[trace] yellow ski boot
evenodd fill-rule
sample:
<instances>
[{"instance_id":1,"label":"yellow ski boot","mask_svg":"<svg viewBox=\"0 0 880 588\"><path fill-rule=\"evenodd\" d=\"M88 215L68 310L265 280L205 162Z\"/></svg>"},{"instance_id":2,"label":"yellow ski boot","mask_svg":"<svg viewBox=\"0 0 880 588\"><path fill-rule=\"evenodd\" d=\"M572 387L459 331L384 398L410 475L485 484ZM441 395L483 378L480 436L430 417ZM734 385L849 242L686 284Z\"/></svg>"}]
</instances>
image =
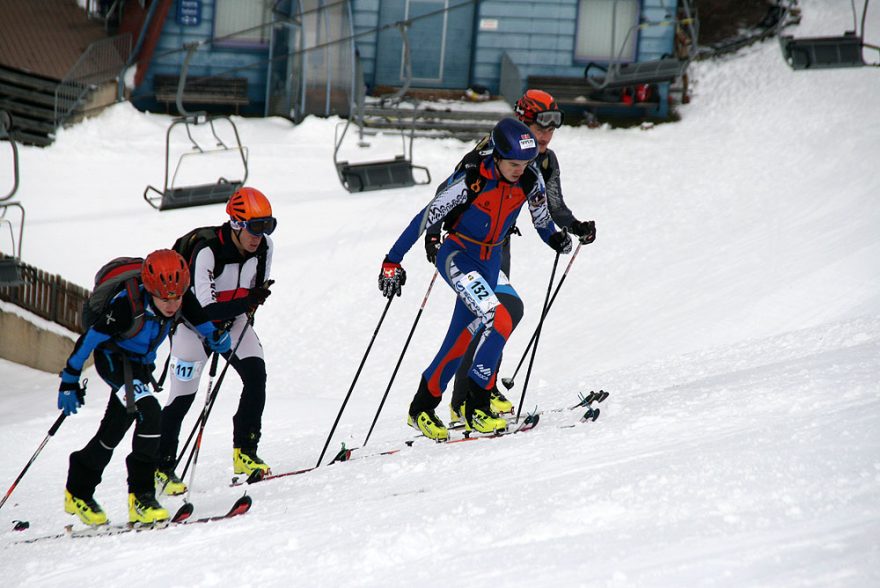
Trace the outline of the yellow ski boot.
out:
<instances>
[{"instance_id":1,"label":"yellow ski boot","mask_svg":"<svg viewBox=\"0 0 880 588\"><path fill-rule=\"evenodd\" d=\"M463 421L465 417L465 405L463 402L457 410L451 402L450 407L450 418L449 425L453 426Z\"/></svg>"},{"instance_id":2,"label":"yellow ski boot","mask_svg":"<svg viewBox=\"0 0 880 588\"><path fill-rule=\"evenodd\" d=\"M155 483L160 492L169 496L175 496L183 494L187 492L187 486L176 474L173 470L156 469L155 474Z\"/></svg>"},{"instance_id":3,"label":"yellow ski boot","mask_svg":"<svg viewBox=\"0 0 880 588\"><path fill-rule=\"evenodd\" d=\"M408 415L407 422L408 425L418 430L428 438L437 441L447 441L449 437L448 430L433 411L422 411L415 415Z\"/></svg>"},{"instance_id":4,"label":"yellow ski boot","mask_svg":"<svg viewBox=\"0 0 880 588\"><path fill-rule=\"evenodd\" d=\"M513 412L513 404L495 387L490 392L490 409L497 414L505 414Z\"/></svg>"},{"instance_id":5,"label":"yellow ski boot","mask_svg":"<svg viewBox=\"0 0 880 588\"><path fill-rule=\"evenodd\" d=\"M65 488L65 500L64 507L66 513L77 515L83 523L93 526L103 525L108 523L107 515L93 498L89 499L83 499L75 497Z\"/></svg>"},{"instance_id":6,"label":"yellow ski boot","mask_svg":"<svg viewBox=\"0 0 880 588\"><path fill-rule=\"evenodd\" d=\"M507 421L500 417L498 417L489 407L482 409L478 408L473 410L473 412L466 421L466 430L470 431L474 430L481 433L492 434L499 434L505 432L507 428Z\"/></svg>"},{"instance_id":7,"label":"yellow ski boot","mask_svg":"<svg viewBox=\"0 0 880 588\"><path fill-rule=\"evenodd\" d=\"M130 493L128 498L129 510L129 521L132 523L144 523L148 524L166 521L169 519L169 513L156 499L154 494L148 493L137 495Z\"/></svg>"},{"instance_id":8,"label":"yellow ski boot","mask_svg":"<svg viewBox=\"0 0 880 588\"><path fill-rule=\"evenodd\" d=\"M255 450L251 450L239 448L233 448L233 465L235 474L244 474L251 476L254 472L259 471L259 476L267 475L271 474L271 470L268 464L258 457Z\"/></svg>"}]
</instances>

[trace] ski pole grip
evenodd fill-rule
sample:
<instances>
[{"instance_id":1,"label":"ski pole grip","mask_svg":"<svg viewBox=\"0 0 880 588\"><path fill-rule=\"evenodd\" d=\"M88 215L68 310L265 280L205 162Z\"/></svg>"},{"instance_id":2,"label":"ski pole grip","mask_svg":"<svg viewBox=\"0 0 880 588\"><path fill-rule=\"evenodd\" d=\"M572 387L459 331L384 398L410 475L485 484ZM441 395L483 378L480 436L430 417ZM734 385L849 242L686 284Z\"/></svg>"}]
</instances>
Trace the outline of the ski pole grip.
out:
<instances>
[{"instance_id":1,"label":"ski pole grip","mask_svg":"<svg viewBox=\"0 0 880 588\"><path fill-rule=\"evenodd\" d=\"M62 412L50 428L48 432L48 436L53 436L57 431L66 417L66 413Z\"/></svg>"},{"instance_id":2,"label":"ski pole grip","mask_svg":"<svg viewBox=\"0 0 880 588\"><path fill-rule=\"evenodd\" d=\"M209 374L212 379L216 375L219 357L219 353L213 352L211 362Z\"/></svg>"}]
</instances>

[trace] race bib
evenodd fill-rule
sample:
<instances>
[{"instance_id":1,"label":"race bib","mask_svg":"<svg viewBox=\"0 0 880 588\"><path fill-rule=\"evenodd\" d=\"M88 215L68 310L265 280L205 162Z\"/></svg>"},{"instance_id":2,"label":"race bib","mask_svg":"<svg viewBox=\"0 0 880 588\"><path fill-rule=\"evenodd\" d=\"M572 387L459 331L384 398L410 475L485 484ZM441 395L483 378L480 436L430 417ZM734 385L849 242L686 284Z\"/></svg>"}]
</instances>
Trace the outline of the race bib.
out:
<instances>
[{"instance_id":1,"label":"race bib","mask_svg":"<svg viewBox=\"0 0 880 588\"><path fill-rule=\"evenodd\" d=\"M179 381L185 382L199 378L201 373L204 362L200 361L195 362L183 360L172 355L170 359L170 367L173 377Z\"/></svg>"},{"instance_id":2,"label":"race bib","mask_svg":"<svg viewBox=\"0 0 880 588\"><path fill-rule=\"evenodd\" d=\"M497 297L483 277L477 271L473 271L466 274L462 274L455 279L455 284L463 299L470 310L479 316L484 317L488 315L499 303Z\"/></svg>"},{"instance_id":3,"label":"race bib","mask_svg":"<svg viewBox=\"0 0 880 588\"><path fill-rule=\"evenodd\" d=\"M136 379L132 381L134 401L136 403L142 398L151 394L151 390L148 384L144 383ZM126 403L125 395L126 393L125 386L123 386L116 391L116 393L124 406Z\"/></svg>"}]
</instances>

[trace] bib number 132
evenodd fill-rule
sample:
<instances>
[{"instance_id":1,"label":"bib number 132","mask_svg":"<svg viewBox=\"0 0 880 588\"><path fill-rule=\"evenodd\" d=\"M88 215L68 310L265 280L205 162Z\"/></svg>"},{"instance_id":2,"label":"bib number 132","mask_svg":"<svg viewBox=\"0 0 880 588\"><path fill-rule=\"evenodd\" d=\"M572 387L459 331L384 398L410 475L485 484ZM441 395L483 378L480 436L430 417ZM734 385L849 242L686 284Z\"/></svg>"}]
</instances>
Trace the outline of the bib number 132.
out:
<instances>
[{"instance_id":1,"label":"bib number 132","mask_svg":"<svg viewBox=\"0 0 880 588\"><path fill-rule=\"evenodd\" d=\"M486 314L498 304L496 296L484 278L478 272L470 272L465 276L464 285L468 296L484 315Z\"/></svg>"}]
</instances>

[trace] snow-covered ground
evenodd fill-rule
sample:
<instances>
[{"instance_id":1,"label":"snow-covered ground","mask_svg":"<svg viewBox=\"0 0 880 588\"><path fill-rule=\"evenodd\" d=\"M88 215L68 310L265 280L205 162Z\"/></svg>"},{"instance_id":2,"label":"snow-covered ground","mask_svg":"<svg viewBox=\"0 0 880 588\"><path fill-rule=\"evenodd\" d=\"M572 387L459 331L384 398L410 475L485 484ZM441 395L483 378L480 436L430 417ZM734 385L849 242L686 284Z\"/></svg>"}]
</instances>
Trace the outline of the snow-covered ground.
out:
<instances>
[{"instance_id":1,"label":"snow-covered ground","mask_svg":"<svg viewBox=\"0 0 880 588\"><path fill-rule=\"evenodd\" d=\"M723 60L693 65L694 100L681 110L683 121L646 130L562 128L552 143L561 160L565 198L578 217L597 220L598 240L582 249L547 320L525 405L546 411L538 428L520 436L443 446L423 441L396 454L353 461L248 487L255 504L247 516L214 524L92 539L16 543L60 530L72 521L61 508L68 454L91 438L103 413L108 391L92 369L87 406L63 424L0 512L0 566L5 586L183 585L436 586L461 583L521 586L880 586L880 179L873 166L880 156L879 77L877 69L792 72L773 40ZM433 192L433 186L359 194L341 189L332 162L334 120L311 119L296 127L283 120L236 119L251 162L248 183L268 193L278 218L273 295L259 313L256 328L265 346L270 380L261 454L278 472L314 466L384 306L375 284L380 261L400 231ZM162 185L165 116L140 114L124 103L62 133L49 149L21 148L21 200L28 212L22 256L30 263L88 287L96 269L112 256L146 254L192 228L225 220L222 204L157 213L140 197L147 184ZM394 300L328 451L362 444L432 274L419 244L403 262L410 277L402 298ZM6 456L0 463L0 490L9 487L56 419L57 377L0 360L0 438ZM454 298L447 286L436 285L370 442L357 456L400 446L412 433L403 420L420 374L440 344ZM230 370L207 428L192 499L198 516L223 512L242 492L227 485L231 476L231 420L241 384ZM501 374L510 376L537 321L554 257L526 222L514 245L513 281L526 303L526 318L509 343ZM852 25L849 1L801 0L804 18L797 35L839 34ZM126 521L125 441L116 452L96 495L114 523ZM443 179L469 145L453 140L416 140L415 161ZM580 424L581 411L549 411L576 404L578 393L601 388L611 392L596 423ZM399 149L399 138L385 136L363 150L348 142L341 156L355 160L379 159ZM880 13L875 9L867 19L868 42L880 40ZM31 522L27 532L11 531L14 518ZM9 163L0 170L0 189L9 182ZM519 401L525 370L509 396ZM234 162L226 160L223 175L235 177Z\"/></svg>"}]
</instances>

